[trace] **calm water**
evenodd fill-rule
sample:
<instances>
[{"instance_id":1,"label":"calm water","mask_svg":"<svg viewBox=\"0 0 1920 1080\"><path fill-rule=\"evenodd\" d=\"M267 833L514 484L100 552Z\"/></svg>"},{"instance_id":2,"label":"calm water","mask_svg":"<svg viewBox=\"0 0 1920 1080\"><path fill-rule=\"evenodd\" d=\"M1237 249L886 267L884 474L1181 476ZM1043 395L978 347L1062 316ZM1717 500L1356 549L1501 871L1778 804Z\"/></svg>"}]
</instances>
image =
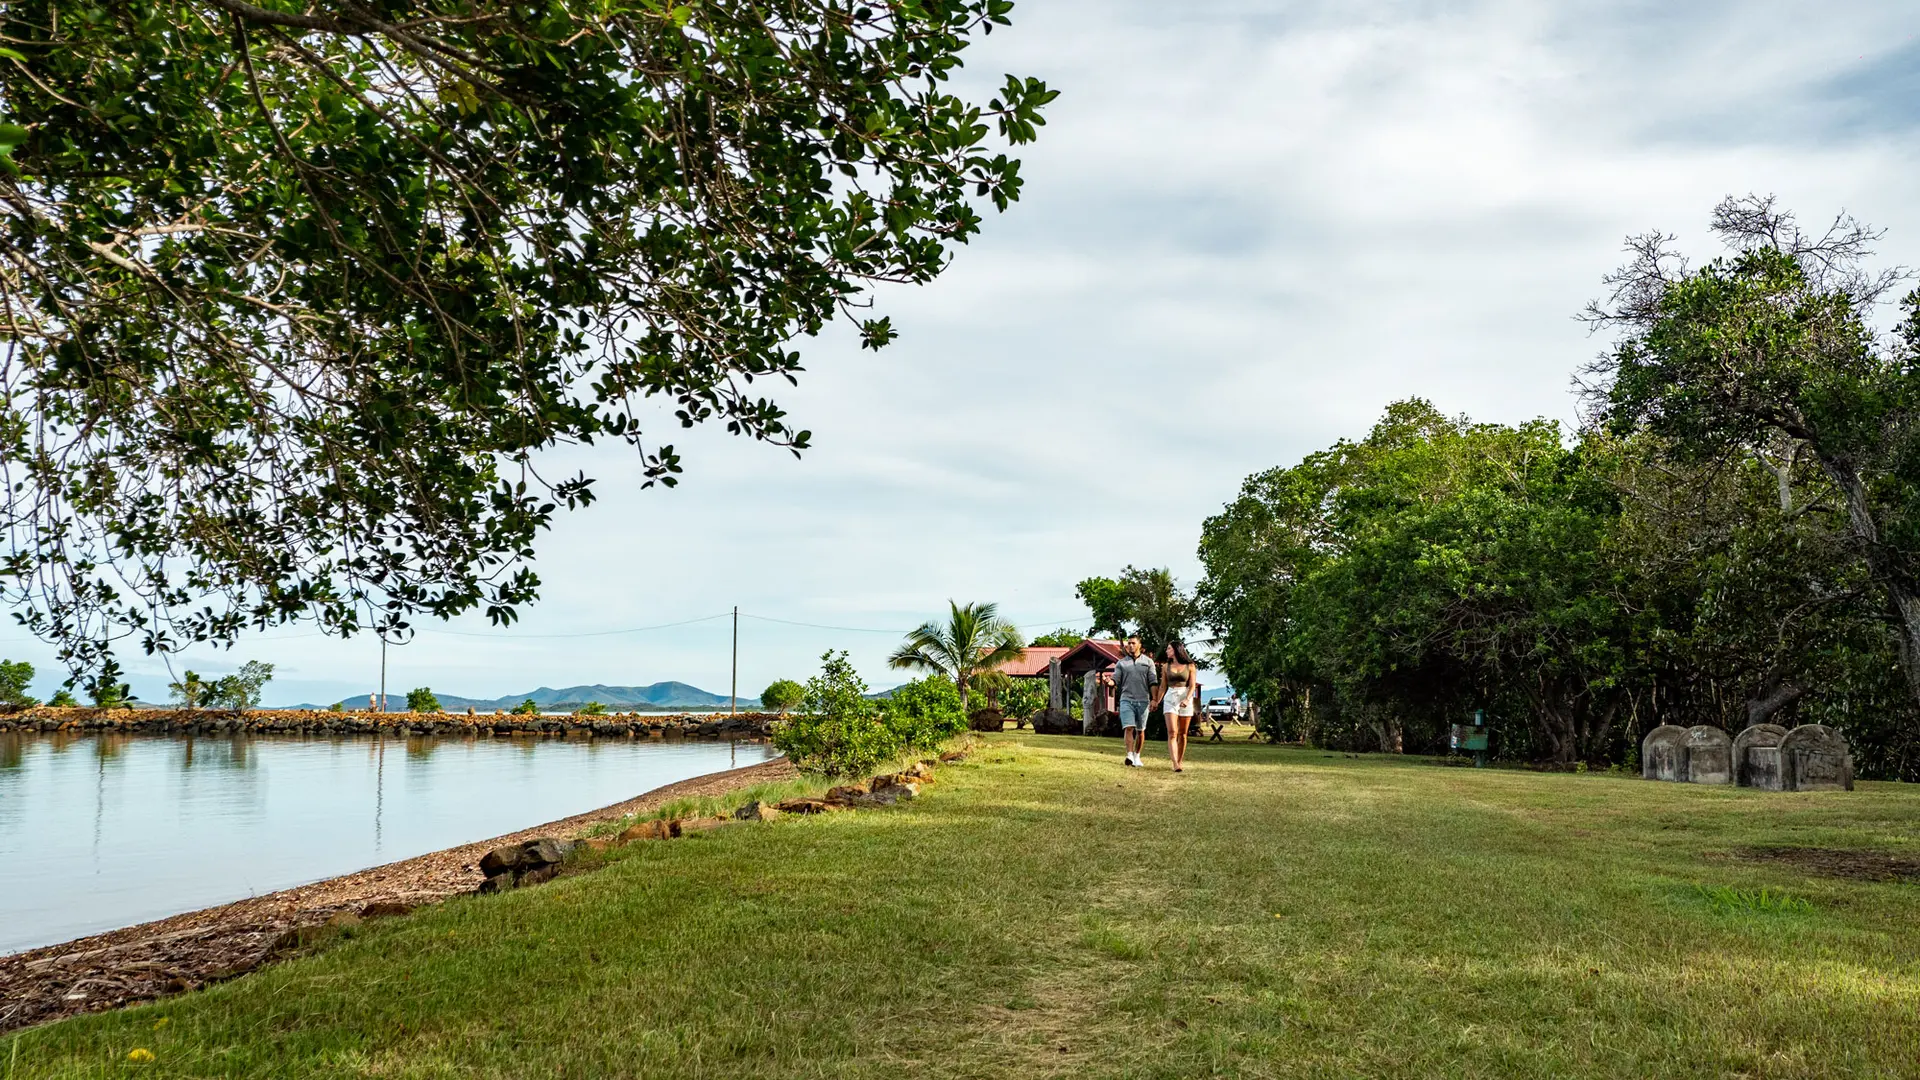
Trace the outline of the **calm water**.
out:
<instances>
[{"instance_id":1,"label":"calm water","mask_svg":"<svg viewBox=\"0 0 1920 1080\"><path fill-rule=\"evenodd\" d=\"M774 757L765 744L599 740L83 736L65 737L0 733L0 955L310 882L532 826L617 802L664 784Z\"/></svg>"}]
</instances>

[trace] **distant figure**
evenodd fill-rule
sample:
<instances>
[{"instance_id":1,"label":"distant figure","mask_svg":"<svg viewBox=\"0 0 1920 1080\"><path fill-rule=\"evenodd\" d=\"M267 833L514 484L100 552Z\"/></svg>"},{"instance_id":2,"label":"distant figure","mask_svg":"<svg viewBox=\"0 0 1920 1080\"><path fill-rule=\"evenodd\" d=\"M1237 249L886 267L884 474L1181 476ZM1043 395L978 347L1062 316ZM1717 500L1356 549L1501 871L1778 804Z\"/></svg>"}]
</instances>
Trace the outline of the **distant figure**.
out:
<instances>
[{"instance_id":1,"label":"distant figure","mask_svg":"<svg viewBox=\"0 0 1920 1080\"><path fill-rule=\"evenodd\" d=\"M370 712L374 712L378 711L376 704L376 695L370 692L368 711Z\"/></svg>"},{"instance_id":2,"label":"distant figure","mask_svg":"<svg viewBox=\"0 0 1920 1080\"><path fill-rule=\"evenodd\" d=\"M1123 657L1116 662L1113 677L1126 754L1125 763L1131 767L1142 767L1141 754L1144 748L1144 732L1157 680L1157 670L1152 660L1141 655L1141 641L1136 635L1125 640Z\"/></svg>"},{"instance_id":3,"label":"distant figure","mask_svg":"<svg viewBox=\"0 0 1920 1080\"><path fill-rule=\"evenodd\" d=\"M1236 692L1230 696L1229 700L1230 710L1230 714L1237 723L1242 717L1240 700Z\"/></svg>"},{"instance_id":4,"label":"distant figure","mask_svg":"<svg viewBox=\"0 0 1920 1080\"><path fill-rule=\"evenodd\" d=\"M1170 757L1174 772L1182 772L1189 725L1195 713L1196 681L1197 670L1185 645L1177 640L1167 645L1158 693L1167 728Z\"/></svg>"}]
</instances>

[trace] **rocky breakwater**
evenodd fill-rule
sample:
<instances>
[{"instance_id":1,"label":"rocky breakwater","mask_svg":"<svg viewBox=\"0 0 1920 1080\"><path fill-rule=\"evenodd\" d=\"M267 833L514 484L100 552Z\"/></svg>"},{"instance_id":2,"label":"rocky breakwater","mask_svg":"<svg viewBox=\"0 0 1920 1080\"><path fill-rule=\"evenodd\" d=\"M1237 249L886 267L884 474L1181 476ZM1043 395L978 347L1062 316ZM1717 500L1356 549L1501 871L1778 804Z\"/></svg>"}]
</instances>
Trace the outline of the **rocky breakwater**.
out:
<instances>
[{"instance_id":1,"label":"rocky breakwater","mask_svg":"<svg viewBox=\"0 0 1920 1080\"><path fill-rule=\"evenodd\" d=\"M0 731L188 735L359 735L469 737L532 737L765 739L779 716L768 713L744 713L728 715L596 714L529 715L502 713L388 713L317 710L115 709L39 707L0 712Z\"/></svg>"}]
</instances>

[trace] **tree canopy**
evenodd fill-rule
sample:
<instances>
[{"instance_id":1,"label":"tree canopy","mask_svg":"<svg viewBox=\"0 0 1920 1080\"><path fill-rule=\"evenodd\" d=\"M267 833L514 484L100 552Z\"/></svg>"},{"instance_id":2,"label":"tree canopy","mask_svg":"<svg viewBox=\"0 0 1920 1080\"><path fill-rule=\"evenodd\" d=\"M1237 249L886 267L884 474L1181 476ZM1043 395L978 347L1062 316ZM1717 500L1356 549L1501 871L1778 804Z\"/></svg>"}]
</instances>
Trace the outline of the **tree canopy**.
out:
<instances>
[{"instance_id":1,"label":"tree canopy","mask_svg":"<svg viewBox=\"0 0 1920 1080\"><path fill-rule=\"evenodd\" d=\"M869 348L886 345L895 329L863 306L870 283L931 281L981 225L981 207L1003 209L1020 194L1019 166L1003 149L1032 139L1053 90L1011 75L991 101L966 100L949 83L970 40L1008 22L1009 0L929 0L874 6L837 0L742 2L383 0L317 6L280 0L26 0L0 6L0 317L6 324L0 472L10 491L1 593L73 668L108 686L115 638L159 652L303 618L339 635L479 609L504 624L538 594L531 545L556 512L594 499L592 478L543 475L539 451L611 439L637 448L649 483L673 484L682 462L658 428L710 423L799 452L811 439L764 391L802 371L793 339L851 317Z\"/></svg>"},{"instance_id":2,"label":"tree canopy","mask_svg":"<svg viewBox=\"0 0 1920 1080\"><path fill-rule=\"evenodd\" d=\"M1075 592L1090 609L1094 623L1091 632L1123 637L1133 635L1141 637L1144 651L1157 658L1169 642L1182 639L1201 617L1192 595L1178 586L1168 568L1139 569L1128 564L1116 578L1093 577L1079 581Z\"/></svg>"}]
</instances>

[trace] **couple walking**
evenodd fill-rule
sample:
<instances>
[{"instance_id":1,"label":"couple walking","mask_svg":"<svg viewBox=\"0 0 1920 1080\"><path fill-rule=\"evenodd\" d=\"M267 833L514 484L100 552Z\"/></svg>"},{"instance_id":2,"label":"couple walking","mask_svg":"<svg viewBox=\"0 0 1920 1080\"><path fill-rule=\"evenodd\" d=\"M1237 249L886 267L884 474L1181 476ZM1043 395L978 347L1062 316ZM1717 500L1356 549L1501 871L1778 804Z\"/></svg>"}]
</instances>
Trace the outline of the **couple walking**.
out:
<instances>
[{"instance_id":1,"label":"couple walking","mask_svg":"<svg viewBox=\"0 0 1920 1080\"><path fill-rule=\"evenodd\" d=\"M1174 771L1182 773L1189 725L1195 713L1196 668L1184 644L1175 640L1166 647L1161 667L1142 653L1142 641L1135 635L1124 642L1124 655L1117 661L1114 673L1119 715L1126 748L1126 764L1131 767L1144 767L1141 759L1147 716L1153 705L1160 704L1166 721L1170 757Z\"/></svg>"}]
</instances>

